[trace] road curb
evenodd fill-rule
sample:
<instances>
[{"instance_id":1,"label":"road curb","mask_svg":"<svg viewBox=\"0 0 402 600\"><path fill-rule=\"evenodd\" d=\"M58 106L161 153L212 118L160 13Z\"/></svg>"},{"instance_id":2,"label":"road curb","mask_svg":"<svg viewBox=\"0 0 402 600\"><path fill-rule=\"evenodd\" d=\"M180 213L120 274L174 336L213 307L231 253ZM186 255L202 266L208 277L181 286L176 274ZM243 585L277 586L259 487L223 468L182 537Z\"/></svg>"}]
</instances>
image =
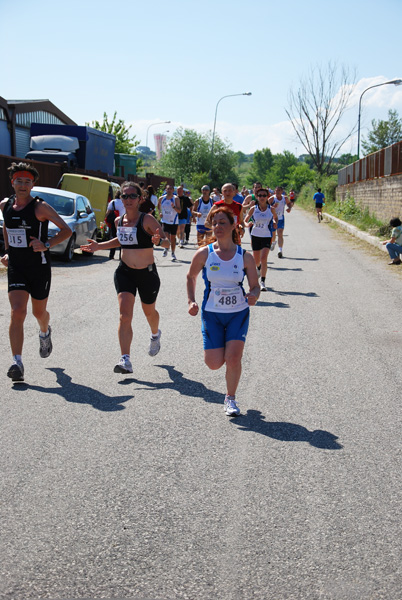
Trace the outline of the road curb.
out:
<instances>
[{"instance_id":1,"label":"road curb","mask_svg":"<svg viewBox=\"0 0 402 600\"><path fill-rule=\"evenodd\" d=\"M340 227L345 230L352 235L368 243L387 253L386 246L382 244L381 240L377 237L369 234L360 230L356 227L333 216L328 213L323 213L323 216L330 221L334 222Z\"/></svg>"}]
</instances>

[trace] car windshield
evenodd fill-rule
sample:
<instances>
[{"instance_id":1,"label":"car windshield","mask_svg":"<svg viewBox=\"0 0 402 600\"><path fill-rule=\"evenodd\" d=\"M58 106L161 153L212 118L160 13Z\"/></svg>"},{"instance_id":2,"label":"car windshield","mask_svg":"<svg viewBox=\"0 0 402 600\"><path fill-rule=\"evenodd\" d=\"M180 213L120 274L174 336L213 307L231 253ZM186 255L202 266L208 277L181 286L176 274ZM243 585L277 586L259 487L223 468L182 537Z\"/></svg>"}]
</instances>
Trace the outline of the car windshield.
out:
<instances>
[{"instance_id":1,"label":"car windshield","mask_svg":"<svg viewBox=\"0 0 402 600\"><path fill-rule=\"evenodd\" d=\"M36 191L34 189L33 195L40 198L46 202L55 209L57 213L61 216L72 216L74 213L74 199L67 197L46 192Z\"/></svg>"}]
</instances>

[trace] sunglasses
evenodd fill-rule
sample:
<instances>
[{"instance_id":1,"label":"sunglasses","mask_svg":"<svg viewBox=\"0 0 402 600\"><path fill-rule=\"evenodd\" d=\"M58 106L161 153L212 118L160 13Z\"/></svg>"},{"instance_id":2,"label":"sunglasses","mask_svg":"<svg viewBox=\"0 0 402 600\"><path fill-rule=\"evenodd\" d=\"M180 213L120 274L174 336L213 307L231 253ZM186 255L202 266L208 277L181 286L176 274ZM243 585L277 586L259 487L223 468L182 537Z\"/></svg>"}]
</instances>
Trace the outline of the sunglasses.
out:
<instances>
[{"instance_id":1,"label":"sunglasses","mask_svg":"<svg viewBox=\"0 0 402 600\"><path fill-rule=\"evenodd\" d=\"M123 194L121 195L121 199L125 200L128 199L136 199L140 196L139 195L135 193L132 193L128 194Z\"/></svg>"},{"instance_id":2,"label":"sunglasses","mask_svg":"<svg viewBox=\"0 0 402 600\"><path fill-rule=\"evenodd\" d=\"M263 198L267 198L269 196L266 194L257 194L257 197Z\"/></svg>"}]
</instances>

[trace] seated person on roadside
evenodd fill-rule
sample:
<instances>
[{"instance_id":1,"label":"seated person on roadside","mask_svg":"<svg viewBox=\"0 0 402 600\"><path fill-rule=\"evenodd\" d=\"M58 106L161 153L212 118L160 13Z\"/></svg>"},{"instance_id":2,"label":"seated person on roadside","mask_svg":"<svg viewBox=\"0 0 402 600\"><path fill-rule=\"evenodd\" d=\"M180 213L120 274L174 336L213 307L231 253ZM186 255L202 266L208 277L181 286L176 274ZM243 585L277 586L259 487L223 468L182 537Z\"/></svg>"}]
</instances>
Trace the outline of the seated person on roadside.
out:
<instances>
[{"instance_id":1,"label":"seated person on roadside","mask_svg":"<svg viewBox=\"0 0 402 600\"><path fill-rule=\"evenodd\" d=\"M217 202L214 203L214 207L221 206L226 206L231 209L234 215L235 222L240 238L244 236L244 224L243 205L239 203L234 200L235 192L235 188L232 183L227 183L222 186L222 194L223 198ZM209 214L206 220L206 224L209 228L210 224L210 216Z\"/></svg>"},{"instance_id":2,"label":"seated person on roadside","mask_svg":"<svg viewBox=\"0 0 402 600\"><path fill-rule=\"evenodd\" d=\"M0 203L0 208L3 214L4 222L3 229L5 253L1 258L1 263L8 268L8 295L11 308L11 318L9 333L13 362L6 375L14 381L24 381L24 369L22 361L22 354L24 335L24 325L29 297L31 297L32 312L39 325L39 353L42 358L47 358L52 351L51 328L49 324L50 316L47 310L47 305L51 282L51 268L49 250L72 235L72 231L65 222L51 206L42 200L31 195L32 189L39 177L38 171L30 165L22 162L18 164L14 163L8 169L14 194ZM48 239L48 225L49 221L55 224L60 229L53 238Z\"/></svg>"},{"instance_id":3,"label":"seated person on roadside","mask_svg":"<svg viewBox=\"0 0 402 600\"><path fill-rule=\"evenodd\" d=\"M391 259L390 265L397 265L401 264L402 246L402 222L398 217L391 219L389 224L393 228L391 234L391 238L383 242L383 245L385 245Z\"/></svg>"},{"instance_id":4,"label":"seated person on roadside","mask_svg":"<svg viewBox=\"0 0 402 600\"><path fill-rule=\"evenodd\" d=\"M201 189L201 197L195 201L192 213L196 218L197 240L198 246L201 246L208 242L208 238L212 235L212 230L205 225L206 219L213 205L213 201L210 195L210 189L208 185L204 185Z\"/></svg>"},{"instance_id":5,"label":"seated person on roadside","mask_svg":"<svg viewBox=\"0 0 402 600\"><path fill-rule=\"evenodd\" d=\"M153 245L169 248L169 240L160 229L160 225L151 214L141 213L139 209L142 196L142 190L138 184L129 181L123 183L121 187L121 198L124 204L125 212L123 216L116 219L117 237L106 242L99 243L93 240L88 240L88 244L80 248L85 251L93 252L104 249L122 246L121 260L115 272L114 281L119 303L120 316L118 334L121 351L121 358L114 368L114 373L132 373L133 369L130 357L130 350L133 336L132 323L135 299L138 290L143 312L148 322L151 332L150 344L148 354L153 357L159 352L161 333L159 326L159 314L155 307L160 285L160 281L154 260Z\"/></svg>"}]
</instances>

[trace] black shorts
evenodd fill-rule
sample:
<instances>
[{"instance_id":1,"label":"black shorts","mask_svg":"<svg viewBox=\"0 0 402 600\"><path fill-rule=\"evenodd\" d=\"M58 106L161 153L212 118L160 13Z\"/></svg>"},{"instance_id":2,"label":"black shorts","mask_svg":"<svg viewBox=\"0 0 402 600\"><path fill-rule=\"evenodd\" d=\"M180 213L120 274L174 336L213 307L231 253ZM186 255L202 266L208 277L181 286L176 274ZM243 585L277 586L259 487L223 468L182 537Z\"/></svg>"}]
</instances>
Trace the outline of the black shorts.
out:
<instances>
[{"instance_id":1,"label":"black shorts","mask_svg":"<svg viewBox=\"0 0 402 600\"><path fill-rule=\"evenodd\" d=\"M251 239L252 249L254 251L259 251L265 248L266 248L270 249L271 245L272 239L271 237L259 237L251 235Z\"/></svg>"},{"instance_id":2,"label":"black shorts","mask_svg":"<svg viewBox=\"0 0 402 600\"><path fill-rule=\"evenodd\" d=\"M117 293L128 292L136 296L137 288L141 301L145 304L153 304L156 300L160 286L160 280L154 263L143 269L134 269L129 267L121 261L115 272L114 277L115 286Z\"/></svg>"},{"instance_id":3,"label":"black shorts","mask_svg":"<svg viewBox=\"0 0 402 600\"><path fill-rule=\"evenodd\" d=\"M19 291L21 290L29 293L33 299L40 300L46 299L49 295L51 283L51 268L50 263L26 267L27 266L22 267L14 266L9 263L8 268L8 292Z\"/></svg>"},{"instance_id":4,"label":"black shorts","mask_svg":"<svg viewBox=\"0 0 402 600\"><path fill-rule=\"evenodd\" d=\"M178 224L172 224L162 223L163 229L164 232L172 235L176 235L177 233L178 228Z\"/></svg>"},{"instance_id":5,"label":"black shorts","mask_svg":"<svg viewBox=\"0 0 402 600\"><path fill-rule=\"evenodd\" d=\"M316 207L317 208L323 209L322 208L323 204L321 203L317 203L317 201L315 205Z\"/></svg>"}]
</instances>

